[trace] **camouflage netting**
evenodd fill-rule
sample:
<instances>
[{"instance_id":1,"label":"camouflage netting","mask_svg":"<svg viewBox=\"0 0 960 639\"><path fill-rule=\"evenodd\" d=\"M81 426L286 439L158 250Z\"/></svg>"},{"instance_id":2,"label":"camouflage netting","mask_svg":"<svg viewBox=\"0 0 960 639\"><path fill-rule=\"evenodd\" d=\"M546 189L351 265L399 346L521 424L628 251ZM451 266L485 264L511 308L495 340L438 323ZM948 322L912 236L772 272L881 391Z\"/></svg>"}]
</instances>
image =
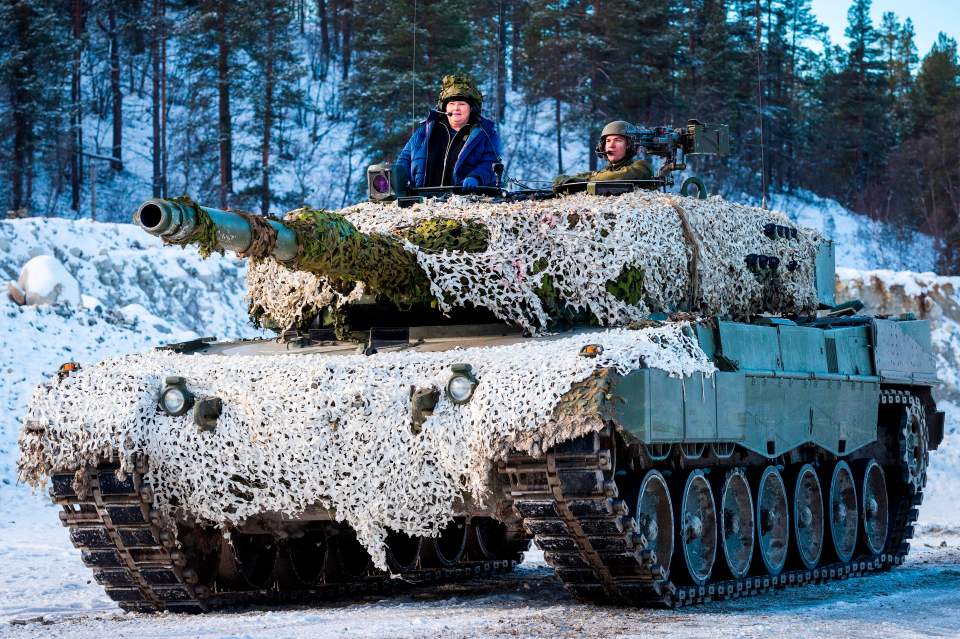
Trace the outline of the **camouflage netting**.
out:
<instances>
[{"instance_id":1,"label":"camouflage netting","mask_svg":"<svg viewBox=\"0 0 960 639\"><path fill-rule=\"evenodd\" d=\"M618 329L534 340L508 346L432 352L405 351L373 355L194 356L155 351L109 360L37 389L31 401L20 441L20 479L40 488L55 471L71 471L118 451L124 468L130 468L135 454L146 453L157 508L168 515L177 503L182 514L221 526L269 511L294 516L315 504L334 509L337 517L351 525L380 568L386 568L383 544L387 527L414 535L434 535L450 518L464 493L482 500L489 488L491 465L511 448L545 447L604 426L595 413L562 395L599 369L632 370L644 363L676 375L713 372L713 367L682 322L640 330ZM195 395L221 397L224 411L214 432L198 432L190 414L173 418L157 408L158 392L169 375L183 376ZM444 388L457 361L470 363L479 382L470 402L456 406L442 393L433 413L419 430L411 427L411 386ZM605 347L598 358L579 357L579 349L589 342Z\"/></svg>"},{"instance_id":2,"label":"camouflage netting","mask_svg":"<svg viewBox=\"0 0 960 639\"><path fill-rule=\"evenodd\" d=\"M639 192L613 197L598 197L582 194L552 200L494 204L470 197L453 197L444 202L433 200L408 208L365 203L338 212L365 240L342 245L361 252L366 241L375 259L365 259L351 274L364 279L369 292L384 294L402 305L423 301L426 280L431 301L445 311L469 304L490 309L497 316L533 332L552 326L564 314L586 313L602 325L616 326L647 317L650 312L683 310L741 318L762 312L799 313L816 309L814 258L822 237L814 230L798 227L782 214L712 198L699 200L652 192ZM307 302L316 305L343 299L323 277L297 275L266 260L250 268L251 304L263 308L272 323L283 328L296 325ZM781 264L775 273L749 271L744 259L749 254L775 256ZM771 239L763 234L764 226L771 223L799 230L797 239ZM301 260L298 267L325 274L324 260ZM401 252L415 256L417 267L412 270ZM315 291L306 302L303 290Z\"/></svg>"}]
</instances>

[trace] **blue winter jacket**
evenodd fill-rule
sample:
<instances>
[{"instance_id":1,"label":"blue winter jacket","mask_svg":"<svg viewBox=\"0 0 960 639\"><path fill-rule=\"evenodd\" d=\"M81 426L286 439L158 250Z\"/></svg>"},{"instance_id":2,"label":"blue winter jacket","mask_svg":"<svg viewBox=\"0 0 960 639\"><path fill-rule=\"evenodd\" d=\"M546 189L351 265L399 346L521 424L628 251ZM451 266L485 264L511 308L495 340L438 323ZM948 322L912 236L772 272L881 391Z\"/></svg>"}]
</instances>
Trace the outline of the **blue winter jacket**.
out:
<instances>
[{"instance_id":1,"label":"blue winter jacket","mask_svg":"<svg viewBox=\"0 0 960 639\"><path fill-rule=\"evenodd\" d=\"M454 166L452 177L453 185L460 186L466 177L475 177L481 186L496 186L496 180L492 165L499 160L501 147L494 123L481 115L474 124ZM434 127L444 125L445 114L436 110L431 110L427 118L416 130L401 152L396 163L405 167L414 187L423 187L426 179L429 139Z\"/></svg>"}]
</instances>

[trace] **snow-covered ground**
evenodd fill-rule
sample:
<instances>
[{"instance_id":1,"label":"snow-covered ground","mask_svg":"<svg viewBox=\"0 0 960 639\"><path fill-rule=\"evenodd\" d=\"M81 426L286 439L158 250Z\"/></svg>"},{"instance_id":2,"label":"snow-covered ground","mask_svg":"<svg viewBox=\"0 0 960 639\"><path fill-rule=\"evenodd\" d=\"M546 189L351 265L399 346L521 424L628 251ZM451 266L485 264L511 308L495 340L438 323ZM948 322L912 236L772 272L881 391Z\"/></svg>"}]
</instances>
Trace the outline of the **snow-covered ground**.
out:
<instances>
[{"instance_id":1,"label":"snow-covered ground","mask_svg":"<svg viewBox=\"0 0 960 639\"><path fill-rule=\"evenodd\" d=\"M774 636L959 636L960 632L960 516L954 497L960 493L960 408L950 401L941 402L948 415L947 436L941 449L932 454L928 498L920 510L924 534L904 567L881 576L675 612L588 607L570 600L537 554L514 575L497 581L482 580L437 591L416 591L385 599L370 598L345 604L249 611L194 617L124 614L103 593L79 559L45 494L33 494L15 482L18 420L34 386L66 360L89 364L102 358L196 336L249 337L258 334L246 321L242 262L217 256L203 262L193 251L166 247L131 226L51 219L0 221L0 436L0 637L103 637L276 637L489 637ZM900 312L898 306L933 318L945 399L958 400L960 391L960 279L927 274L855 270L869 267L928 271L932 266L932 248L928 238L912 237L912 250L892 250L884 229L830 202L809 197L775 197L774 206L805 224L821 228L837 239L842 294L863 298L876 312ZM82 302L79 306L19 306L7 297L5 280L16 280L25 262L42 253L56 258L77 281ZM918 604L938 614L916 614Z\"/></svg>"},{"instance_id":2,"label":"snow-covered ground","mask_svg":"<svg viewBox=\"0 0 960 639\"><path fill-rule=\"evenodd\" d=\"M916 541L906 564L888 573L816 587L796 588L752 598L673 611L591 606L578 603L563 591L550 568L534 557L512 575L495 580L481 579L437 590L423 589L389 597L369 597L336 604L261 609L191 616L126 614L117 611L87 575L72 547L62 541L64 530L49 528L38 538L21 529L1 545L0 560L10 570L23 570L26 576L10 585L0 608L0 637L165 639L175 637L346 639L434 637L448 639L475 637L513 639L520 637L617 639L653 637L702 639L706 637L789 637L819 639L826 636L886 638L954 637L960 635L960 537L942 532L926 534Z\"/></svg>"}]
</instances>

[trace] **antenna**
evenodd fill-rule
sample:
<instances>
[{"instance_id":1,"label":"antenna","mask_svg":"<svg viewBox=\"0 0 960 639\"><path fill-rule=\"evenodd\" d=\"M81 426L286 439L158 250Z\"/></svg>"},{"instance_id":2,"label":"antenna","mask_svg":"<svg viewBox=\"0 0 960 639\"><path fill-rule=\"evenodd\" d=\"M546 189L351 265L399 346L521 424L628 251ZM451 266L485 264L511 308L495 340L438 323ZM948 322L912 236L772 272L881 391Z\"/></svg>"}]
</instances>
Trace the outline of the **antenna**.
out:
<instances>
[{"instance_id":1,"label":"antenna","mask_svg":"<svg viewBox=\"0 0 960 639\"><path fill-rule=\"evenodd\" d=\"M501 81L500 73L501 63L500 35L503 28L503 7L502 0L498 0L495 37L496 45L496 56L494 61L495 69L495 84L493 92L495 96L496 110L495 120L500 121L500 116L503 106L500 102L500 94L499 89Z\"/></svg>"},{"instance_id":2,"label":"antenna","mask_svg":"<svg viewBox=\"0 0 960 639\"><path fill-rule=\"evenodd\" d=\"M766 199L767 194L764 135L763 106L762 95L761 64L761 9L760 0L756 0L755 6L756 28L757 73L758 99L758 112L760 128L761 179L762 192L761 203L761 208L766 209L767 205Z\"/></svg>"},{"instance_id":3,"label":"antenna","mask_svg":"<svg viewBox=\"0 0 960 639\"><path fill-rule=\"evenodd\" d=\"M417 15L418 1L414 0L413 27L413 42L412 65L411 88L411 119L412 125L415 130L417 121L416 114L416 60L417 22Z\"/></svg>"}]
</instances>

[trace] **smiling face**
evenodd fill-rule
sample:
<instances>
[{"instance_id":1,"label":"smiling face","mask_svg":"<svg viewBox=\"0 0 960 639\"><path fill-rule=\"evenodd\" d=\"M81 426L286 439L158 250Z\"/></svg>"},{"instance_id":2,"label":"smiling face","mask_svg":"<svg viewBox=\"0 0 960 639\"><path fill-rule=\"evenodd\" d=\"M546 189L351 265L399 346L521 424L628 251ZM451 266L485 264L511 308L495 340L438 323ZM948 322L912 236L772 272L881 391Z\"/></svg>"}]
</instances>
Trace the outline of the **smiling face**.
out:
<instances>
[{"instance_id":1,"label":"smiling face","mask_svg":"<svg viewBox=\"0 0 960 639\"><path fill-rule=\"evenodd\" d=\"M604 142L604 151L608 162L614 163L622 160L626 155L628 146L628 142L625 136L617 135L606 135Z\"/></svg>"},{"instance_id":2,"label":"smiling face","mask_svg":"<svg viewBox=\"0 0 960 639\"><path fill-rule=\"evenodd\" d=\"M450 127L458 132L462 127L468 123L470 116L471 108L469 103L465 101L456 99L448 101L445 109Z\"/></svg>"}]
</instances>

